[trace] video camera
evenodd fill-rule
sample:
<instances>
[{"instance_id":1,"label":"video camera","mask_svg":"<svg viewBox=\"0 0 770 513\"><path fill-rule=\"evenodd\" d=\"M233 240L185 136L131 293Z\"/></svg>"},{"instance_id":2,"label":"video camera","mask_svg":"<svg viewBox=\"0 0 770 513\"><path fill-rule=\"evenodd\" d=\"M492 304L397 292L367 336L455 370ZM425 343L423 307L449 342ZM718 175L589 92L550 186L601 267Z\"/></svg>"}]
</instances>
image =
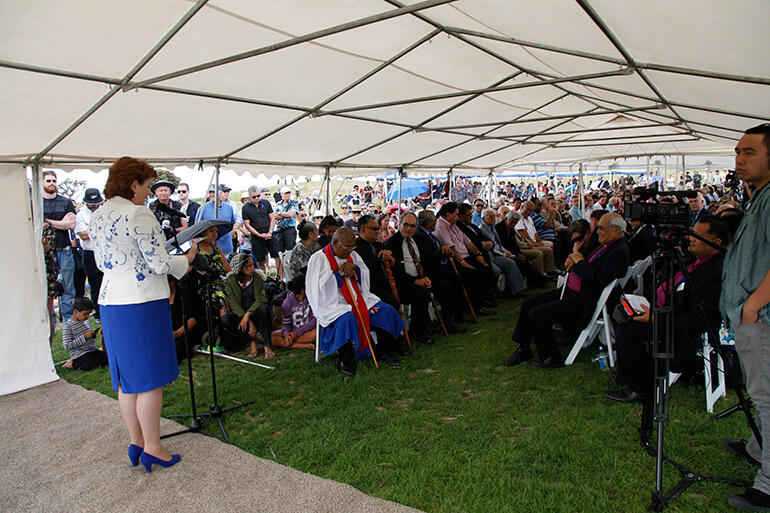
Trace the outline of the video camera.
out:
<instances>
[{"instance_id":1,"label":"video camera","mask_svg":"<svg viewBox=\"0 0 770 513\"><path fill-rule=\"evenodd\" d=\"M735 170L729 170L726 175L724 179L723 184L725 190L729 190L735 193L739 190L741 186L741 182Z\"/></svg>"},{"instance_id":2,"label":"video camera","mask_svg":"<svg viewBox=\"0 0 770 513\"><path fill-rule=\"evenodd\" d=\"M635 200L624 205L624 217L628 220L640 220L645 223L661 226L690 226L690 208L687 202L681 201L685 198L692 198L697 197L697 191L658 191L658 181L648 188L642 187L634 188L632 194ZM662 196L677 197L677 202L662 202L658 199ZM648 202L651 198L654 202Z\"/></svg>"}]
</instances>

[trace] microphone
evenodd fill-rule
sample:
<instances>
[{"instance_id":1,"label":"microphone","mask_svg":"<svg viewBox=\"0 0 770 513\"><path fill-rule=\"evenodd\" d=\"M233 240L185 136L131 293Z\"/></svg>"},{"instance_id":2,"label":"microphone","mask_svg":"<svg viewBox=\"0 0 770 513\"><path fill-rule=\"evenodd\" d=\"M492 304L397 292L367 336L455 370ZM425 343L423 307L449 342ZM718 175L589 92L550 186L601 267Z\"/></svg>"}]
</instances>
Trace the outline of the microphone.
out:
<instances>
[{"instance_id":1,"label":"microphone","mask_svg":"<svg viewBox=\"0 0 770 513\"><path fill-rule=\"evenodd\" d=\"M170 221L168 219L164 219L162 222L162 226L161 224L163 230L170 229L171 227Z\"/></svg>"},{"instance_id":2,"label":"microphone","mask_svg":"<svg viewBox=\"0 0 770 513\"><path fill-rule=\"evenodd\" d=\"M185 213L171 207L158 201L155 205L157 210L168 214L174 217L178 217L183 218L187 217Z\"/></svg>"}]
</instances>

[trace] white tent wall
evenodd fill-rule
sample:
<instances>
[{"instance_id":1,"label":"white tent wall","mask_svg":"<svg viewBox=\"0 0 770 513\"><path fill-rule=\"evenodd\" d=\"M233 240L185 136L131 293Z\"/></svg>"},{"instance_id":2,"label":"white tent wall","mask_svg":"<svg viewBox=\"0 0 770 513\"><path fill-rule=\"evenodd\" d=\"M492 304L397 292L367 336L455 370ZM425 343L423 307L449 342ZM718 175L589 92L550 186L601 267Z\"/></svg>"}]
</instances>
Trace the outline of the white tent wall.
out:
<instances>
[{"instance_id":1,"label":"white tent wall","mask_svg":"<svg viewBox=\"0 0 770 513\"><path fill-rule=\"evenodd\" d=\"M58 379L52 360L48 339L49 329L46 304L45 267L40 240L34 230L29 189L24 168L17 165L0 165L0 189L6 193L2 206L2 216L10 230L8 239L12 243L3 254L4 273L0 273L0 290L4 291L0 304L0 310L4 313L3 333L0 339L0 395L8 394L53 381Z\"/></svg>"}]
</instances>

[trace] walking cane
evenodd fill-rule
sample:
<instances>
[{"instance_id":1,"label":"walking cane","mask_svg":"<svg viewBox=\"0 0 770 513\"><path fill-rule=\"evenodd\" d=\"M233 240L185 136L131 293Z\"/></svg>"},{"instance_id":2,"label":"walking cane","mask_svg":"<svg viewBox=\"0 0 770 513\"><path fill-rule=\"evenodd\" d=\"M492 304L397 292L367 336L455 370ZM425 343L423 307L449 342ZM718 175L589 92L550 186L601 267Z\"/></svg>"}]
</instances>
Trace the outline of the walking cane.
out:
<instances>
[{"instance_id":1,"label":"walking cane","mask_svg":"<svg viewBox=\"0 0 770 513\"><path fill-rule=\"evenodd\" d=\"M386 263L382 263L393 295L398 303L398 312L405 324L403 330L409 349L412 349L412 346L408 330L406 325L406 321L400 301L395 280L392 272L390 264Z\"/></svg>"},{"instance_id":2,"label":"walking cane","mask_svg":"<svg viewBox=\"0 0 770 513\"><path fill-rule=\"evenodd\" d=\"M469 297L465 284L461 282L461 286L466 300L473 318L475 319L477 318ZM461 276L452 257L449 257L449 260L454 271L458 276Z\"/></svg>"},{"instance_id":3,"label":"walking cane","mask_svg":"<svg viewBox=\"0 0 770 513\"><path fill-rule=\"evenodd\" d=\"M369 332L365 332L365 334L376 369L379 368L377 360L375 354L371 337ZM354 312L358 314L358 322L363 323L363 317L360 311L359 311L357 302L354 299L353 304ZM354 293L350 285L349 280L351 278L345 279L343 276L343 281L344 281L352 298L354 298Z\"/></svg>"}]
</instances>

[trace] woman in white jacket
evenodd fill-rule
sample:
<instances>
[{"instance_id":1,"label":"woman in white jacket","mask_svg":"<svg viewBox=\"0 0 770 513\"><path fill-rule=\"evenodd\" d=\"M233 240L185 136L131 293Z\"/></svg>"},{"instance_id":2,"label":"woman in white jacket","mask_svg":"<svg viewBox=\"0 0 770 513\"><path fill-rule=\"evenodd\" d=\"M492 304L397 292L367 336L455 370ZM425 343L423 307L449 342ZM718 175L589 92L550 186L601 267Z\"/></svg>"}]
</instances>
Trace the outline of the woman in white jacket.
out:
<instances>
[{"instance_id":1,"label":"woman in white jacket","mask_svg":"<svg viewBox=\"0 0 770 513\"><path fill-rule=\"evenodd\" d=\"M123 156L112 165L104 191L107 201L93 215L89 229L89 236L93 242L96 265L105 274L99 296L102 326L106 344L113 387L118 393L120 409L130 436L129 459L135 467L140 461L149 473L154 463L167 467L179 462L180 455L171 455L160 442L159 428L163 386L175 380L179 373L176 357L170 311L167 273L181 279L198 250L196 245L184 256L169 256L165 249L165 236L154 215L144 204L157 173L147 162Z\"/></svg>"}]
</instances>

